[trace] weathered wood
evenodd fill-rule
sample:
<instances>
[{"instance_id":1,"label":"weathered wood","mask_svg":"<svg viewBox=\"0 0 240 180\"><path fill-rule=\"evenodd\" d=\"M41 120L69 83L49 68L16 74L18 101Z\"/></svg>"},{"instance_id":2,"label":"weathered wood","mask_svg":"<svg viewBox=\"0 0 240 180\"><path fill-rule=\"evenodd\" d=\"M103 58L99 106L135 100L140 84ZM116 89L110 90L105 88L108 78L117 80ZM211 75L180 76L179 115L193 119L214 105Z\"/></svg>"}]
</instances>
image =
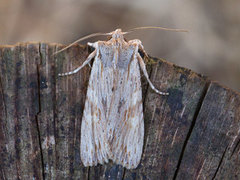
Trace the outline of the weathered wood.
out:
<instances>
[{"instance_id":1,"label":"weathered wood","mask_svg":"<svg viewBox=\"0 0 240 180\"><path fill-rule=\"evenodd\" d=\"M186 148L179 171L177 179L215 179L240 179L240 144L239 146L240 138L240 95L215 83L211 83L203 102L202 106L197 118L196 123L193 129Z\"/></svg>"},{"instance_id":2,"label":"weathered wood","mask_svg":"<svg viewBox=\"0 0 240 180\"><path fill-rule=\"evenodd\" d=\"M36 116L39 110L37 64L39 61L39 55L38 48L35 48L36 45L32 44L18 44L20 45L5 47L1 47L0 56L0 70L1 92L1 96L0 108L1 112L0 123L1 128L0 133L0 153L1 179L42 179L42 169L41 150L39 144L39 131Z\"/></svg>"},{"instance_id":3,"label":"weathered wood","mask_svg":"<svg viewBox=\"0 0 240 180\"><path fill-rule=\"evenodd\" d=\"M48 179L73 179L77 177L80 179L87 179L88 173L88 168L83 168L80 159L80 131L81 119L84 105L89 69L87 68L83 69L77 76L69 76L65 78L59 78L57 74L60 72L66 71L81 64L85 59L87 55L87 51L80 47L76 46L67 53L57 55L57 58L51 55L58 49L62 49L62 46L45 44L40 44L41 62L39 66L40 101L41 110L38 116L41 138L43 155L45 178Z\"/></svg>"},{"instance_id":4,"label":"weathered wood","mask_svg":"<svg viewBox=\"0 0 240 180\"><path fill-rule=\"evenodd\" d=\"M111 163L89 168L83 167L80 158L80 137L81 121L89 76L90 68L86 66L76 75L60 78L56 74L71 70L79 66L85 59L89 53L86 47L76 45L55 56L51 55L63 46L57 44L35 43L29 43L13 46L0 46L0 170L0 179L109 179L215 179L239 179L240 169L239 153L240 149L240 94L211 82L204 77L193 72L162 60L151 58L151 62L155 62L149 70L153 84L159 89L169 91L169 96L159 96L151 90L143 79L145 129L144 150L141 162L138 168L134 170L126 170L122 166Z\"/></svg>"}]
</instances>

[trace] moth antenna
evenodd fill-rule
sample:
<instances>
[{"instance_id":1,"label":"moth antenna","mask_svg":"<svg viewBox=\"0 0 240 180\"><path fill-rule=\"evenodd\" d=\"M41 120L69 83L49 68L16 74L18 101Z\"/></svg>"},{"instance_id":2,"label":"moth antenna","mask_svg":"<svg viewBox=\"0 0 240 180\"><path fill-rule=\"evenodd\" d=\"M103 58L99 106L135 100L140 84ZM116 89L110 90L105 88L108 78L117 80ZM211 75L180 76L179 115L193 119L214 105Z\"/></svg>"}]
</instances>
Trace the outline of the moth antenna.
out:
<instances>
[{"instance_id":1,"label":"moth antenna","mask_svg":"<svg viewBox=\"0 0 240 180\"><path fill-rule=\"evenodd\" d=\"M188 30L184 29L178 29L166 28L162 27L150 26L145 26L143 27L138 27L130 29L127 33L129 33L137 30L150 29L158 29L167 31L182 32L190 32Z\"/></svg>"},{"instance_id":2,"label":"moth antenna","mask_svg":"<svg viewBox=\"0 0 240 180\"><path fill-rule=\"evenodd\" d=\"M109 33L94 33L89 35L88 35L81 38L75 41L66 47L56 52L51 56L53 56L69 48L75 44L82 41L96 36L109 35L111 34Z\"/></svg>"}]
</instances>

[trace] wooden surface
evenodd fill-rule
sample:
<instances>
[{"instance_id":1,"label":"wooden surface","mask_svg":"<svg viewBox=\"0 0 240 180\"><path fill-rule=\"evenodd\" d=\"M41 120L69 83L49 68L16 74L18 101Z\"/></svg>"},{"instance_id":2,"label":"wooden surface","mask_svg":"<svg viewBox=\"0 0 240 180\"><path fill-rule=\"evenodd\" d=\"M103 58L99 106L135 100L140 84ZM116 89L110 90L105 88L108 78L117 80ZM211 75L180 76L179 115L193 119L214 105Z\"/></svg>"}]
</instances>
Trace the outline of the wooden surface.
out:
<instances>
[{"instance_id":1,"label":"wooden surface","mask_svg":"<svg viewBox=\"0 0 240 180\"><path fill-rule=\"evenodd\" d=\"M153 83L158 89L169 92L170 96L161 96L154 93L143 78L142 83L143 89L145 125L144 149L140 165L134 170L127 170L111 162L107 164L89 168L82 165L80 158L80 127L90 70L87 66L76 75L60 78L56 74L72 70L81 65L88 55L90 50L86 47L76 45L55 56L51 54L64 47L56 44L34 43L27 43L13 46L0 46L0 163L0 179L130 179L215 179L240 179L240 94L211 81L206 78L187 69L179 67L166 61L153 58L148 60L153 65L147 65Z\"/></svg>"}]
</instances>

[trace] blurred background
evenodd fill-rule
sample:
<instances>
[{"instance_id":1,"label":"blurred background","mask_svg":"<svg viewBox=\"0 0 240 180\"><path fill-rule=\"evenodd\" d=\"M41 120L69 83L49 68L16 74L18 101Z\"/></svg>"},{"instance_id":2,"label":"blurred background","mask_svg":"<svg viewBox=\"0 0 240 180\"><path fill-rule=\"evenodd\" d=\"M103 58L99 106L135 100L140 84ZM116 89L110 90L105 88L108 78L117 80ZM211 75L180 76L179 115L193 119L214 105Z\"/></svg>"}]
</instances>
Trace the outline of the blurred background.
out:
<instances>
[{"instance_id":1,"label":"blurred background","mask_svg":"<svg viewBox=\"0 0 240 180\"><path fill-rule=\"evenodd\" d=\"M163 58L178 65L189 68L199 73L209 76L211 79L219 81L224 85L228 86L240 93L240 1L236 0L204 0L200 1L184 0L173 0L169 1L163 0L123 0L119 1L111 0L9 0L0 0L0 44L14 44L18 42L35 41L53 42L65 44L68 44L81 37L88 34L98 32L109 32L118 28L125 30L135 27L142 26L159 26L171 28L181 28L188 29L190 33L185 33L156 30L144 30L133 33L126 36L127 40L136 38L142 41L146 51L152 56ZM103 40L103 37L87 40L93 42L100 39ZM81 43L84 45L87 41Z\"/></svg>"}]
</instances>

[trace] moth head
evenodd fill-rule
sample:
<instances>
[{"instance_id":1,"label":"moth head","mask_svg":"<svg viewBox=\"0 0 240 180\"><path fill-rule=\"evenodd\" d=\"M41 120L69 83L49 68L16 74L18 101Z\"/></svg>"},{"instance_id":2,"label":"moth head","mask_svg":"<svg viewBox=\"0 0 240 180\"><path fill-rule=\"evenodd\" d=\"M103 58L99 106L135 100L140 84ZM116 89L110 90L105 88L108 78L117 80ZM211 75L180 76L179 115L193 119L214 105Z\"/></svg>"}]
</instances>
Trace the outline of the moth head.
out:
<instances>
[{"instance_id":1,"label":"moth head","mask_svg":"<svg viewBox=\"0 0 240 180\"><path fill-rule=\"evenodd\" d=\"M109 33L112 37L112 39L116 40L120 39L124 39L123 35L127 33L128 32L122 32L122 30L120 29L116 29L116 30Z\"/></svg>"}]
</instances>

